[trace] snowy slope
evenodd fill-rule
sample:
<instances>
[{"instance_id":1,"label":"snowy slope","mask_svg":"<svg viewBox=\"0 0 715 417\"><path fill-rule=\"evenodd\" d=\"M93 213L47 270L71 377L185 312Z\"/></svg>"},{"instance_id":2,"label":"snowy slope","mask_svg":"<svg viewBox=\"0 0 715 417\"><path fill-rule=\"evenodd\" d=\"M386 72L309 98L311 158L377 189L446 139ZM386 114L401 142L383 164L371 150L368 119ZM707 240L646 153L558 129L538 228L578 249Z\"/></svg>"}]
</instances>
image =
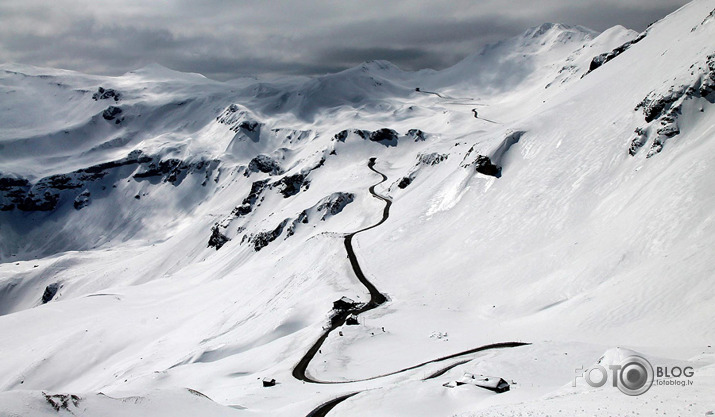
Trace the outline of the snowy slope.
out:
<instances>
[{"instance_id":1,"label":"snowy slope","mask_svg":"<svg viewBox=\"0 0 715 417\"><path fill-rule=\"evenodd\" d=\"M714 224L713 136L715 132L715 0L695 0L640 34L618 26L599 34L584 28L548 23L489 47L442 71L407 72L380 60L333 75L270 81L248 78L222 83L153 65L114 78L14 64L0 65L0 405L1 415L279 415L306 415L325 401L355 393L337 404L328 415L610 415L636 412L702 415L713 410ZM611 387L571 386L576 368L623 355L616 347L627 347L661 365L694 367L693 389L656 386L641 397L628 397ZM359 314L357 326L342 325L329 333L332 302L344 296L365 304L373 297L359 280L343 240L348 234L380 223L353 236L352 243L360 270L388 301ZM465 372L496 375L516 383L510 392L499 395L472 387L443 388ZM306 378L340 383L316 384L294 378L296 366L323 333L326 338L306 367ZM477 347L503 342L528 342L523 347L510 344L472 352ZM367 168L371 157L386 180ZM276 387L262 387L264 377L277 379Z\"/></svg>"}]
</instances>

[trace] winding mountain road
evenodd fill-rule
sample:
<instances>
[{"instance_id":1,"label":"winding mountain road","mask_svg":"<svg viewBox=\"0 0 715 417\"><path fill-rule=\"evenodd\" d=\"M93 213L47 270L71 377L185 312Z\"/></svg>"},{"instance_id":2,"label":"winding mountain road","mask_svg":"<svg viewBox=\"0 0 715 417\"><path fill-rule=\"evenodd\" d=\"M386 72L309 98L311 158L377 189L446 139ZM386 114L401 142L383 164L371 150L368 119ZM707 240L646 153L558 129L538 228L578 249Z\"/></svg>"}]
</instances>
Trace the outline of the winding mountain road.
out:
<instances>
[{"instance_id":1,"label":"winding mountain road","mask_svg":"<svg viewBox=\"0 0 715 417\"><path fill-rule=\"evenodd\" d=\"M371 158L368 164L369 168L380 175L383 179L369 188L369 190L373 197L377 198L385 202L382 219L377 223L371 226L356 231L345 236L344 242L350 263L357 278L368 290L370 294L370 301L360 308L356 310L338 312L332 319L330 325L304 355L300 360L293 370L292 374L294 378L307 382L314 383L334 383L332 382L315 380L306 374L307 367L331 332L344 324L349 314L355 314L356 316L379 306L387 301L387 297L383 294L367 279L362 271L354 251L352 243L352 239L357 234L369 230L378 226L385 222L389 216L389 211L392 201L375 193L375 187L387 180L386 176L374 169L376 158Z\"/></svg>"},{"instance_id":2,"label":"winding mountain road","mask_svg":"<svg viewBox=\"0 0 715 417\"><path fill-rule=\"evenodd\" d=\"M516 347L530 344L522 342L508 342L485 345L428 361L406 368L364 379L348 381L323 381L315 379L307 374L307 368L312 360L332 331L344 325L347 318L351 313L358 316L383 304L388 300L365 276L356 257L352 243L354 236L361 233L379 226L388 219L392 201L388 198L375 193L375 187L387 181L387 176L375 169L376 158L371 158L367 166L382 177L381 181L371 186L369 190L372 196L385 202L381 220L377 223L346 235L344 239L344 243L352 269L360 282L366 287L370 294L370 301L357 309L345 310L340 310L332 317L330 325L302 357L294 368L292 373L293 377L304 382L320 384L346 384L372 380L416 369L429 364L456 358L481 351L495 349ZM310 412L306 417L323 417L338 404L359 393L359 391L343 395L328 401L322 404ZM462 360L431 375L424 380L430 379L441 375L454 367L467 362Z\"/></svg>"}]
</instances>

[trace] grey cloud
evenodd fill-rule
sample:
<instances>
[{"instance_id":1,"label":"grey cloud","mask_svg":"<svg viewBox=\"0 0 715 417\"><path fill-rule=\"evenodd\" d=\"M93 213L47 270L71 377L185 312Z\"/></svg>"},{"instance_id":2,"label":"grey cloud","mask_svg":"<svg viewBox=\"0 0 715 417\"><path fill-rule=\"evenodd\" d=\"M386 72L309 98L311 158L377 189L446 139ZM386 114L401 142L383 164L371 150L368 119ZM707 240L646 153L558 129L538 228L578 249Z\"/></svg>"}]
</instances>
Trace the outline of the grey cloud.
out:
<instances>
[{"instance_id":1,"label":"grey cloud","mask_svg":"<svg viewBox=\"0 0 715 417\"><path fill-rule=\"evenodd\" d=\"M137 0L110 3L87 0L57 0L52 6L41 0L26 0L19 2L0 1L0 14L4 16L4 25L0 26L0 62L13 61L36 65L53 66L100 74L118 74L155 62L182 71L200 72L211 78L227 79L250 74L319 74L345 69L367 60L386 59L409 71L427 67L438 69L449 65L489 43L515 35L532 26L548 21L582 25L599 30L618 24L639 30L683 4L683 0L625 1L583 1L546 0L539 4L524 0L515 0L505 7L503 2L494 0L441 2L385 1L338 2L323 0L261 2L248 0L229 2L214 0L201 1L173 0L158 4Z\"/></svg>"},{"instance_id":2,"label":"grey cloud","mask_svg":"<svg viewBox=\"0 0 715 417\"><path fill-rule=\"evenodd\" d=\"M662 18L676 9L685 2L680 1L675 1L670 4L658 5L650 7L638 7L632 4L625 3L621 4L601 5L592 5L585 7L580 3L570 4L557 12L554 16L556 20L567 23L573 23L585 26L600 31L616 25L621 25L639 32L645 30L648 25Z\"/></svg>"},{"instance_id":3,"label":"grey cloud","mask_svg":"<svg viewBox=\"0 0 715 417\"><path fill-rule=\"evenodd\" d=\"M419 48L407 48L403 49L397 48L373 47L367 48L357 48L349 47L322 51L317 58L322 62L329 62L333 63L342 69L351 67L363 62L371 60L388 60L397 64L404 69L413 70L431 67L440 67L445 64L439 55Z\"/></svg>"}]
</instances>

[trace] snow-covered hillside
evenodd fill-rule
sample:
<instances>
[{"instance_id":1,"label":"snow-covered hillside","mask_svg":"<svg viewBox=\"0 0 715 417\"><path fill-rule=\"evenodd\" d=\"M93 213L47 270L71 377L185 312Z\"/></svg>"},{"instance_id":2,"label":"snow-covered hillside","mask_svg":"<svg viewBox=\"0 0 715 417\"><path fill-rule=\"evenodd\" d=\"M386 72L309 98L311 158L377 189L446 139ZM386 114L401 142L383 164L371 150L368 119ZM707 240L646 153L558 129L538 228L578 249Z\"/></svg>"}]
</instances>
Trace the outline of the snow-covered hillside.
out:
<instances>
[{"instance_id":1,"label":"snow-covered hillside","mask_svg":"<svg viewBox=\"0 0 715 417\"><path fill-rule=\"evenodd\" d=\"M696 0L639 34L618 26L599 34L582 27L548 23L488 47L446 70L407 72L381 60L317 78L239 79L223 83L153 65L114 78L15 64L0 64L0 415L68 415L407 416L704 414L715 412L715 283L715 181L710 173L715 169L715 0ZM628 397L609 385L596 389L574 379L575 369L616 362L627 352L637 352L660 366L693 367L692 387L655 386L640 397ZM512 384L510 392L499 394L468 385L444 387L467 373L500 376ZM263 387L262 379L276 379L276 386Z\"/></svg>"}]
</instances>

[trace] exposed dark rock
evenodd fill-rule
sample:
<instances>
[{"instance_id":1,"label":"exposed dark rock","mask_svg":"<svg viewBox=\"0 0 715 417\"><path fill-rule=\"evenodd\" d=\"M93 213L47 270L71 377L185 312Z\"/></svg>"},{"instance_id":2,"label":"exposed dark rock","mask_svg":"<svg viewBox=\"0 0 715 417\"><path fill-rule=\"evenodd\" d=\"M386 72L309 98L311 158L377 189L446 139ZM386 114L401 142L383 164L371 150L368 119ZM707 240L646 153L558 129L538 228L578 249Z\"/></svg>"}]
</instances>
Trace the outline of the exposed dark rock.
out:
<instances>
[{"instance_id":1,"label":"exposed dark rock","mask_svg":"<svg viewBox=\"0 0 715 417\"><path fill-rule=\"evenodd\" d=\"M697 77L688 85L672 86L664 93L659 94L652 91L636 106L634 110L642 109L647 124L657 120L661 127L648 129L651 135L654 130L656 135L646 156L650 158L662 150L666 141L680 133L678 119L681 113L681 107L686 100L696 98L703 98L711 103L715 102L715 54L708 56L704 67L697 63L698 69L690 72ZM632 156L647 140L648 133L644 133L646 137L641 134L630 142L629 152ZM641 132L647 132L643 128ZM691 69L697 65L693 64Z\"/></svg>"},{"instance_id":2,"label":"exposed dark rock","mask_svg":"<svg viewBox=\"0 0 715 417\"><path fill-rule=\"evenodd\" d=\"M492 163L489 157L483 155L479 155L475 161L476 171L485 175L493 176L499 178L501 175L501 169Z\"/></svg>"},{"instance_id":3,"label":"exposed dark rock","mask_svg":"<svg viewBox=\"0 0 715 417\"><path fill-rule=\"evenodd\" d=\"M238 105L234 104L230 104L219 116L216 117L216 121L219 123L231 126L231 131L237 131L238 129L237 124L241 118L247 117L248 113L245 111L240 111L241 109Z\"/></svg>"},{"instance_id":4,"label":"exposed dark rock","mask_svg":"<svg viewBox=\"0 0 715 417\"><path fill-rule=\"evenodd\" d=\"M278 162L266 155L258 155L249 162L247 172L246 170L245 176L249 176L251 172L260 172L267 173L271 175L279 175L283 173L283 171Z\"/></svg>"},{"instance_id":5,"label":"exposed dark rock","mask_svg":"<svg viewBox=\"0 0 715 417\"><path fill-rule=\"evenodd\" d=\"M357 135L363 139L368 139L372 133L368 130L356 129L350 129L352 130L345 129L333 136L333 140L343 142L345 142L347 138L351 132Z\"/></svg>"},{"instance_id":6,"label":"exposed dark rock","mask_svg":"<svg viewBox=\"0 0 715 417\"><path fill-rule=\"evenodd\" d=\"M55 209L59 201L60 197L58 193L53 193L49 191L46 191L42 194L37 194L31 190L17 207L19 209L23 211L51 211Z\"/></svg>"},{"instance_id":7,"label":"exposed dark rock","mask_svg":"<svg viewBox=\"0 0 715 417\"><path fill-rule=\"evenodd\" d=\"M601 54L593 58L590 64L587 74L595 70L624 52L633 45L637 43L647 36L647 31L644 31L631 41L626 42L618 47L609 52Z\"/></svg>"},{"instance_id":8,"label":"exposed dark rock","mask_svg":"<svg viewBox=\"0 0 715 417\"><path fill-rule=\"evenodd\" d=\"M252 186L248 196L243 200L243 204L247 204L254 205L268 184L268 180L257 181L253 182Z\"/></svg>"},{"instance_id":9,"label":"exposed dark rock","mask_svg":"<svg viewBox=\"0 0 715 417\"><path fill-rule=\"evenodd\" d=\"M91 194L89 190L85 190L77 196L74 201L73 205L76 210L80 210L90 204L91 200L91 198L90 200Z\"/></svg>"},{"instance_id":10,"label":"exposed dark rock","mask_svg":"<svg viewBox=\"0 0 715 417\"><path fill-rule=\"evenodd\" d=\"M27 194L31 187L31 183L25 178L7 177L0 176L0 211L7 211L15 209L17 206L22 204Z\"/></svg>"},{"instance_id":11,"label":"exposed dark rock","mask_svg":"<svg viewBox=\"0 0 715 417\"><path fill-rule=\"evenodd\" d=\"M350 193L341 192L337 192L323 200L318 204L317 209L318 212L326 211L323 215L321 220L325 220L329 215L335 215L339 213L349 204L354 200L354 194Z\"/></svg>"},{"instance_id":12,"label":"exposed dark rock","mask_svg":"<svg viewBox=\"0 0 715 417\"><path fill-rule=\"evenodd\" d=\"M8 191L18 187L29 187L30 183L27 179L23 178L7 177L0 177L0 191Z\"/></svg>"},{"instance_id":13,"label":"exposed dark rock","mask_svg":"<svg viewBox=\"0 0 715 417\"><path fill-rule=\"evenodd\" d=\"M100 178L107 174L107 171L116 168L129 165L138 164L145 164L153 161L153 158L144 154L141 150L134 150L128 154L128 156L119 160L102 163L79 170L76 172L81 173L98 174L93 178Z\"/></svg>"},{"instance_id":14,"label":"exposed dark rock","mask_svg":"<svg viewBox=\"0 0 715 417\"><path fill-rule=\"evenodd\" d=\"M290 219L284 219L276 228L271 231L266 231L257 233L251 236L248 240L253 243L254 250L257 252L278 238L287 224Z\"/></svg>"},{"instance_id":15,"label":"exposed dark rock","mask_svg":"<svg viewBox=\"0 0 715 417\"><path fill-rule=\"evenodd\" d=\"M233 215L237 217L240 216L244 216L248 214L252 211L252 206L249 204L242 204L242 205L235 208L232 212Z\"/></svg>"},{"instance_id":16,"label":"exposed dark rock","mask_svg":"<svg viewBox=\"0 0 715 417\"><path fill-rule=\"evenodd\" d=\"M345 142L349 134L349 130L343 130L335 135L334 134L333 140L335 141Z\"/></svg>"},{"instance_id":17,"label":"exposed dark rock","mask_svg":"<svg viewBox=\"0 0 715 417\"><path fill-rule=\"evenodd\" d=\"M345 323L347 324L345 325L359 325L358 317L354 314L350 314L346 319Z\"/></svg>"},{"instance_id":18,"label":"exposed dark rock","mask_svg":"<svg viewBox=\"0 0 715 417\"><path fill-rule=\"evenodd\" d=\"M398 136L397 132L391 129L384 128L373 132L369 134L369 140L376 142L393 142L397 140Z\"/></svg>"},{"instance_id":19,"label":"exposed dark rock","mask_svg":"<svg viewBox=\"0 0 715 417\"><path fill-rule=\"evenodd\" d=\"M641 128L636 128L635 131L636 136L632 140L629 149L629 155L634 156L641 147L646 143L647 139L647 134L645 130Z\"/></svg>"},{"instance_id":20,"label":"exposed dark rock","mask_svg":"<svg viewBox=\"0 0 715 417\"><path fill-rule=\"evenodd\" d=\"M272 387L276 385L276 380L272 378L264 378L262 381L263 388L264 387Z\"/></svg>"},{"instance_id":21,"label":"exposed dark rock","mask_svg":"<svg viewBox=\"0 0 715 417\"><path fill-rule=\"evenodd\" d=\"M357 129L352 131L355 133L363 139L367 139L371 136L371 132L366 130L361 130Z\"/></svg>"},{"instance_id":22,"label":"exposed dark rock","mask_svg":"<svg viewBox=\"0 0 715 417\"><path fill-rule=\"evenodd\" d=\"M674 103L686 93L684 88L675 90L672 88L664 95L658 95L654 93L651 93L636 106L635 110L642 108L645 117L645 121L649 123L662 115Z\"/></svg>"},{"instance_id":23,"label":"exposed dark rock","mask_svg":"<svg viewBox=\"0 0 715 417\"><path fill-rule=\"evenodd\" d=\"M418 154L418 163L431 166L436 165L448 159L448 154L431 153L427 154Z\"/></svg>"},{"instance_id":24,"label":"exposed dark rock","mask_svg":"<svg viewBox=\"0 0 715 417\"><path fill-rule=\"evenodd\" d=\"M715 20L715 9L713 9L699 24L691 28L691 32L698 30L698 28L703 26L708 23L714 20Z\"/></svg>"},{"instance_id":25,"label":"exposed dark rock","mask_svg":"<svg viewBox=\"0 0 715 417\"><path fill-rule=\"evenodd\" d=\"M26 179L0 176L0 210L6 211L16 209L27 211L50 211L55 209L61 197L75 200L75 208L83 208L89 200L89 195L82 195L78 192L67 193L74 190L86 189L89 183L100 180L117 169L126 166L139 165L145 169L141 172L135 174L134 178L139 179L160 176L165 181L178 186L188 174L196 172L203 172L207 178L220 164L220 160L202 160L192 163L187 163L178 159L169 159L157 162L155 158L148 156L137 150L132 152L126 157L119 160L107 162L80 169L70 173L54 175L43 178L33 185ZM134 168L130 168L123 175L128 176Z\"/></svg>"},{"instance_id":26,"label":"exposed dark rock","mask_svg":"<svg viewBox=\"0 0 715 417\"><path fill-rule=\"evenodd\" d=\"M680 133L679 127L678 126L677 121L671 118L661 118L661 125L662 127L657 130L657 134L670 138Z\"/></svg>"},{"instance_id":27,"label":"exposed dark rock","mask_svg":"<svg viewBox=\"0 0 715 417\"><path fill-rule=\"evenodd\" d=\"M286 176L272 184L273 187L278 187L285 199L298 193L303 189L308 189L310 184L309 180L308 180L306 175L302 174L294 174L296 175Z\"/></svg>"},{"instance_id":28,"label":"exposed dark rock","mask_svg":"<svg viewBox=\"0 0 715 417\"><path fill-rule=\"evenodd\" d=\"M214 225L212 229L212 233L209 239L208 243L208 247L213 247L218 250L227 243L230 239L226 236L220 232L218 225Z\"/></svg>"},{"instance_id":29,"label":"exposed dark rock","mask_svg":"<svg viewBox=\"0 0 715 417\"><path fill-rule=\"evenodd\" d=\"M303 210L299 215L291 224L288 228L286 232L286 239L291 236L295 234L296 227L300 224L306 224L310 221L309 220L308 214L306 210Z\"/></svg>"},{"instance_id":30,"label":"exposed dark rock","mask_svg":"<svg viewBox=\"0 0 715 417\"><path fill-rule=\"evenodd\" d=\"M61 287L60 283L59 284L58 282L47 285L42 296L42 304L45 304L52 300L57 293Z\"/></svg>"},{"instance_id":31,"label":"exposed dark rock","mask_svg":"<svg viewBox=\"0 0 715 417\"><path fill-rule=\"evenodd\" d=\"M53 408L56 412L60 412L60 410L67 410L70 414L74 414L70 408L70 406L78 407L80 403L81 398L76 395L62 394L58 394L52 395L42 392L46 400Z\"/></svg>"},{"instance_id":32,"label":"exposed dark rock","mask_svg":"<svg viewBox=\"0 0 715 417\"><path fill-rule=\"evenodd\" d=\"M121 108L114 106L110 106L102 112L102 116L105 120L112 121L110 120L115 120L117 116L124 112Z\"/></svg>"},{"instance_id":33,"label":"exposed dark rock","mask_svg":"<svg viewBox=\"0 0 715 417\"><path fill-rule=\"evenodd\" d=\"M100 86L97 91L92 95L92 99L96 101L101 100L110 99L114 99L115 102L118 102L121 98L121 93L113 89L106 89Z\"/></svg>"},{"instance_id":34,"label":"exposed dark rock","mask_svg":"<svg viewBox=\"0 0 715 417\"><path fill-rule=\"evenodd\" d=\"M407 131L407 136L413 138L415 142L419 141L423 141L427 138L426 137L425 133L419 129L411 129Z\"/></svg>"},{"instance_id":35,"label":"exposed dark rock","mask_svg":"<svg viewBox=\"0 0 715 417\"><path fill-rule=\"evenodd\" d=\"M398 184L398 186L400 189L404 189L408 186L410 185L413 180L412 178L408 177L403 177Z\"/></svg>"},{"instance_id":36,"label":"exposed dark rock","mask_svg":"<svg viewBox=\"0 0 715 417\"><path fill-rule=\"evenodd\" d=\"M256 132L260 127L260 123L259 123L255 121L243 121L237 125L237 129L241 129L248 132Z\"/></svg>"},{"instance_id":37,"label":"exposed dark rock","mask_svg":"<svg viewBox=\"0 0 715 417\"><path fill-rule=\"evenodd\" d=\"M326 161L326 157L324 156L323 155L316 165L311 168L310 167L310 171L320 168L324 165Z\"/></svg>"},{"instance_id":38,"label":"exposed dark rock","mask_svg":"<svg viewBox=\"0 0 715 417\"><path fill-rule=\"evenodd\" d=\"M713 101L712 96L715 91L715 54L707 56L707 63L706 61L707 69L707 73L703 75L701 79L701 83L698 91L699 95L707 99L712 103Z\"/></svg>"},{"instance_id":39,"label":"exposed dark rock","mask_svg":"<svg viewBox=\"0 0 715 417\"><path fill-rule=\"evenodd\" d=\"M132 177L137 180L154 177L163 177L163 181L171 183L174 185L179 185L189 172L190 168L195 168L198 170L202 170L207 166L206 161L202 161L191 164L189 164L179 159L171 158L162 161L150 163L144 171L136 174ZM200 165L201 168L196 168Z\"/></svg>"},{"instance_id":40,"label":"exposed dark rock","mask_svg":"<svg viewBox=\"0 0 715 417\"><path fill-rule=\"evenodd\" d=\"M80 188L84 185L80 182L75 181L75 179L68 175L64 174L55 175L41 179L36 185L37 187L42 188L51 188L57 190L63 190Z\"/></svg>"}]
</instances>

